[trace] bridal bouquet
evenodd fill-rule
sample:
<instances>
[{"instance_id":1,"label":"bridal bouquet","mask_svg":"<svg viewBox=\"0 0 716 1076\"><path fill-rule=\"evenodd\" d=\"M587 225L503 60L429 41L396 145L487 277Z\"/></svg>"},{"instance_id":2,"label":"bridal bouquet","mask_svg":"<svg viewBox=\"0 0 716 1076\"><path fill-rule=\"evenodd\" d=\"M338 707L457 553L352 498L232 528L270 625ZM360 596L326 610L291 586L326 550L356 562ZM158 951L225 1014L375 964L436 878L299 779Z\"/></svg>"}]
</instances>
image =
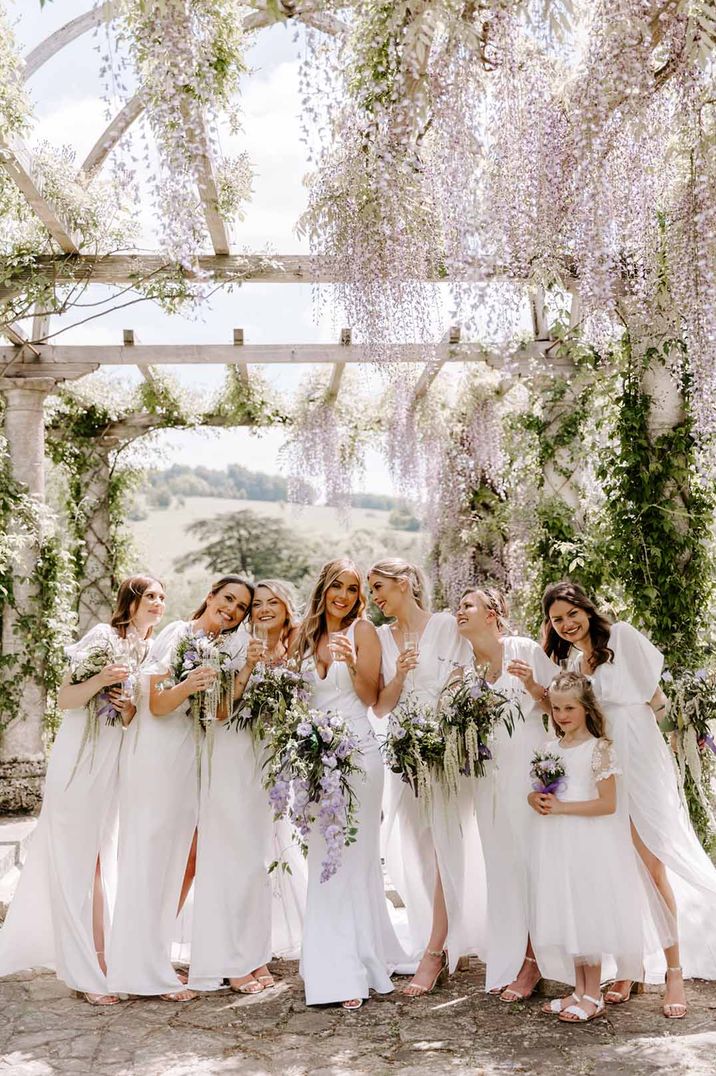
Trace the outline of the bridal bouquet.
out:
<instances>
[{"instance_id":1,"label":"bridal bouquet","mask_svg":"<svg viewBox=\"0 0 716 1076\"><path fill-rule=\"evenodd\" d=\"M326 882L339 868L344 847L354 842L356 834L356 806L351 782L364 772L359 763L360 752L355 738L347 725L338 715L309 708L305 701L296 699L280 720L274 720L271 726L265 767L266 775L264 781L276 819L287 815L298 831L305 854L309 835L315 824L326 843L326 855L322 862L321 882Z\"/></svg>"},{"instance_id":2,"label":"bridal bouquet","mask_svg":"<svg viewBox=\"0 0 716 1076\"><path fill-rule=\"evenodd\" d=\"M660 726L664 732L669 733L679 771L681 787L683 793L687 772L691 778L690 783L698 799L700 807L710 828L716 831L716 813L712 791L712 776L716 767L710 753L716 754L716 671L712 668L701 668L695 671L684 671L673 678L668 672L663 675L665 690L670 702L669 713Z\"/></svg>"},{"instance_id":3,"label":"bridal bouquet","mask_svg":"<svg viewBox=\"0 0 716 1076\"><path fill-rule=\"evenodd\" d=\"M440 722L433 708L418 703L414 696L410 695L390 715L387 734L383 746L386 763L392 772L398 773L418 797L428 804L431 798L431 772L442 770L445 751L445 742Z\"/></svg>"},{"instance_id":4,"label":"bridal bouquet","mask_svg":"<svg viewBox=\"0 0 716 1076\"><path fill-rule=\"evenodd\" d=\"M549 752L543 752L536 751L531 760L530 775L533 782L532 786L533 790L542 793L558 794L566 785L566 773L563 761L560 757Z\"/></svg>"},{"instance_id":5,"label":"bridal bouquet","mask_svg":"<svg viewBox=\"0 0 716 1076\"><path fill-rule=\"evenodd\" d=\"M233 704L233 688L234 680L232 664L233 656L222 646L225 641L221 636L216 637L208 635L202 631L197 632L187 631L180 639L176 649L172 666L172 677L175 683L181 683L194 669L206 666L214 668L218 674L210 689L192 694L189 699L190 713L197 727L206 729L210 723L216 720L218 709L224 704L230 712Z\"/></svg>"},{"instance_id":6,"label":"bridal bouquet","mask_svg":"<svg viewBox=\"0 0 716 1076\"><path fill-rule=\"evenodd\" d=\"M235 704L227 723L236 730L249 729L255 742L262 740L268 735L274 724L284 724L286 714L296 702L306 702L309 697L308 683L300 673L286 666L270 666L263 664L252 672L242 696Z\"/></svg>"},{"instance_id":7,"label":"bridal bouquet","mask_svg":"<svg viewBox=\"0 0 716 1076\"><path fill-rule=\"evenodd\" d=\"M485 775L485 762L493 757L489 745L498 727L504 725L509 735L514 731L515 717L523 719L521 711L514 701L488 683L482 671L470 671L456 684L445 688L438 703L439 720L445 742L442 775L449 791L457 793L461 776L480 777Z\"/></svg>"}]
</instances>

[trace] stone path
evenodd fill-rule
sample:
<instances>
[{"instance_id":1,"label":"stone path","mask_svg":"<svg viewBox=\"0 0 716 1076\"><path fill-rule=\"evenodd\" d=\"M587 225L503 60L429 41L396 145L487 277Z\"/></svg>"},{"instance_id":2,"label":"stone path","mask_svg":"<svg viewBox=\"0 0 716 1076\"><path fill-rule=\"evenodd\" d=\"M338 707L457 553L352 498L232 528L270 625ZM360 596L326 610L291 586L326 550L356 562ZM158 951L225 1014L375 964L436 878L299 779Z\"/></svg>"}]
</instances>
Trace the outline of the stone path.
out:
<instances>
[{"instance_id":1,"label":"stone path","mask_svg":"<svg viewBox=\"0 0 716 1076\"><path fill-rule=\"evenodd\" d=\"M513 1007L482 993L482 967L474 960L467 971L459 971L437 994L412 1002L395 995L374 999L354 1014L332 1007L306 1009L295 962L272 965L282 979L276 988L252 999L223 991L180 1006L139 998L109 1009L94 1008L76 999L48 972L29 972L0 982L0 1076L228 1076L343 1076L378 1076L436 1074L532 1074L542 1076L649 1076L660 1073L676 1076L713 1076L716 1071L716 984L688 983L690 1011L686 1020L667 1022L660 1014L658 993L648 992L585 1027L566 1027L539 1013L539 999Z\"/></svg>"}]
</instances>

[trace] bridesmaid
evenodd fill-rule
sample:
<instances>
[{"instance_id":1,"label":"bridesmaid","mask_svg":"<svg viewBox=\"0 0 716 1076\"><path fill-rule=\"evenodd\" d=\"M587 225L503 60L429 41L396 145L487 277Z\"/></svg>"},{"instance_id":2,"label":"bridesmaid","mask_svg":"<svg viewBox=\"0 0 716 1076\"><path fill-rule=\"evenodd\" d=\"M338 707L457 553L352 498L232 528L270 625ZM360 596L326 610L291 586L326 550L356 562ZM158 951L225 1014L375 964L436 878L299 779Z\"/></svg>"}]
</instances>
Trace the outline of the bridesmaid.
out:
<instances>
[{"instance_id":1,"label":"bridesmaid","mask_svg":"<svg viewBox=\"0 0 716 1076\"><path fill-rule=\"evenodd\" d=\"M356 842L343 849L342 863L326 883L320 880L325 844L315 828L309 838L308 865L308 888L300 971L305 985L307 1005L341 1002L344 1009L358 1010L371 991L392 993L391 969L406 959L389 920L381 868L379 839L384 770L379 749L368 715L368 708L377 700L381 655L376 629L362 616L365 604L360 574L351 560L338 558L323 567L311 595L295 649L312 687L311 707L337 712L350 726L360 745L362 774L354 781L353 790L358 801Z\"/></svg>"},{"instance_id":2,"label":"bridesmaid","mask_svg":"<svg viewBox=\"0 0 716 1076\"><path fill-rule=\"evenodd\" d=\"M189 697L212 686L217 671L206 666L195 669L172 687L163 687L172 670L178 644L186 633L202 631L209 636L233 632L249 612L253 588L239 575L227 575L216 581L190 620L170 623L154 642L150 663L145 668L149 682L148 698L143 698L123 752L120 774L120 842L117 897L111 942L108 955L108 981L113 992L160 996L167 1001L190 1001L196 994L184 988L171 962L171 950L177 917L193 879L198 802L195 731L189 713ZM236 652L239 644L235 635L228 634L225 648Z\"/></svg>"},{"instance_id":3,"label":"bridesmaid","mask_svg":"<svg viewBox=\"0 0 716 1076\"><path fill-rule=\"evenodd\" d=\"M440 784L434 781L429 815L409 786L396 775L389 774L390 803L386 810L386 862L389 876L404 900L409 922L416 974L402 992L413 998L432 991L442 977L455 969L461 956L484 951L485 889L484 866L470 782L466 780L457 797L448 798ZM379 629L383 661L383 682L373 713L384 718L408 695L427 707L435 707L442 691L458 665L466 666L473 659L470 647L459 635L451 612L429 613L423 574L415 566L399 559L387 559L374 564L368 575L373 600L384 615L394 620Z\"/></svg>"},{"instance_id":4,"label":"bridesmaid","mask_svg":"<svg viewBox=\"0 0 716 1076\"><path fill-rule=\"evenodd\" d=\"M105 957L105 914L108 884L113 875L114 841L117 810L119 760L124 730L135 715L135 706L120 689L130 672L125 656L128 643L134 642L138 661L149 646L149 638L163 614L165 598L162 585L151 576L137 575L121 582L110 624L95 624L79 642L65 648L72 664L77 664L96 647L111 649L117 656L97 674L79 684L71 684L69 671L59 691L58 704L65 714L50 755L42 809L16 893L0 935L0 976L35 966L53 967L60 979L79 992L91 1005L113 1005L120 999L108 992ZM111 700L121 716L121 724L111 726L99 717L95 742L84 742L91 720L87 704L102 690L108 688Z\"/></svg>"},{"instance_id":5,"label":"bridesmaid","mask_svg":"<svg viewBox=\"0 0 716 1076\"><path fill-rule=\"evenodd\" d=\"M487 681L509 699L514 726L511 737L502 725L490 746L493 759L486 763L486 775L474 782L478 823L486 863L488 926L487 933L486 989L511 1003L530 997L541 977L528 939L529 919L529 838L532 812L527 801L530 762L534 752L542 747L546 735L542 715L550 710L547 688L558 671L536 641L509 634L509 609L505 596L495 588L474 589L464 592L456 614L458 633L471 644L475 665L486 668Z\"/></svg>"},{"instance_id":6,"label":"bridesmaid","mask_svg":"<svg viewBox=\"0 0 716 1076\"><path fill-rule=\"evenodd\" d=\"M678 918L679 943L666 948L666 988L663 1011L666 1018L683 1018L687 1012L683 975L716 980L716 870L697 839L680 795L673 757L658 727L657 718L666 710L667 700L659 685L664 656L632 625L622 622L611 624L578 584L562 581L547 588L543 598L544 650L556 660L569 660L572 668L591 678L596 697L607 714L610 734L623 768L634 844L671 913ZM614 1005L628 1000L633 982L619 979L604 998ZM619 895L615 893L615 910L619 905Z\"/></svg>"},{"instance_id":7,"label":"bridesmaid","mask_svg":"<svg viewBox=\"0 0 716 1076\"><path fill-rule=\"evenodd\" d=\"M261 759L248 729L237 730L227 725L225 713L216 724L209 780L206 742L203 756L189 987L204 990L217 989L225 978L233 991L252 995L275 985L267 964L274 952L290 956L297 954L302 913L300 885L305 869L299 852L292 858L290 875L277 870L276 897L272 898L271 862L281 857L275 846L273 812L262 784ZM239 700L258 662L278 664L286 660L288 650L297 633L297 619L288 588L279 581L267 580L255 585L251 615L254 630L262 629L265 641L245 636L236 657L235 698ZM272 932L272 912L276 910L276 925ZM291 839L287 832L285 840L290 847Z\"/></svg>"}]
</instances>

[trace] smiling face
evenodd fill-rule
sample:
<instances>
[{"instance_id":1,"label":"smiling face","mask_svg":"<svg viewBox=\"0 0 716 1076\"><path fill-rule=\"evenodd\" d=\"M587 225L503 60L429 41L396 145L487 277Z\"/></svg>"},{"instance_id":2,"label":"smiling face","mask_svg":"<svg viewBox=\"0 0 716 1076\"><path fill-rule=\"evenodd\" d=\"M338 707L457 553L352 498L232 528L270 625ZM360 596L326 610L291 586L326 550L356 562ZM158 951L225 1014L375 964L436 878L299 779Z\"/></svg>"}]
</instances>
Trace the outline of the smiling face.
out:
<instances>
[{"instance_id":1,"label":"smiling face","mask_svg":"<svg viewBox=\"0 0 716 1076\"><path fill-rule=\"evenodd\" d=\"M259 626L271 631L281 630L287 622L288 612L285 603L272 592L268 587L260 585L256 587L251 610L251 619L254 627Z\"/></svg>"},{"instance_id":2,"label":"smiling face","mask_svg":"<svg viewBox=\"0 0 716 1076\"><path fill-rule=\"evenodd\" d=\"M144 636L148 630L156 626L163 617L166 598L163 588L158 581L152 580L141 595L136 598L131 607L130 618L140 635Z\"/></svg>"},{"instance_id":3,"label":"smiling face","mask_svg":"<svg viewBox=\"0 0 716 1076\"><path fill-rule=\"evenodd\" d=\"M206 599L206 615L217 627L219 631L226 631L237 627L244 619L251 606L251 594L247 587L242 584L228 583L214 594L210 593Z\"/></svg>"},{"instance_id":4,"label":"smiling face","mask_svg":"<svg viewBox=\"0 0 716 1076\"><path fill-rule=\"evenodd\" d=\"M353 610L360 598L360 580L356 573L350 569L346 569L339 574L328 586L325 593L325 607L326 615L334 618L339 621L343 621Z\"/></svg>"},{"instance_id":5,"label":"smiling face","mask_svg":"<svg viewBox=\"0 0 716 1076\"><path fill-rule=\"evenodd\" d=\"M376 573L371 573L368 578L371 595L374 602L384 616L389 617L397 616L405 601L408 590L408 580L404 578L389 578Z\"/></svg>"},{"instance_id":6,"label":"smiling face","mask_svg":"<svg viewBox=\"0 0 716 1076\"><path fill-rule=\"evenodd\" d=\"M549 620L557 635L571 644L577 646L590 636L590 620L587 612L583 609L566 600L558 599L550 607L548 613Z\"/></svg>"},{"instance_id":7,"label":"smiling face","mask_svg":"<svg viewBox=\"0 0 716 1076\"><path fill-rule=\"evenodd\" d=\"M564 734L571 734L578 733L586 727L586 711L584 706L579 700L575 692L550 690L550 699L552 710L552 717L554 722Z\"/></svg>"},{"instance_id":8,"label":"smiling face","mask_svg":"<svg viewBox=\"0 0 716 1076\"><path fill-rule=\"evenodd\" d=\"M460 601L456 614L458 632L465 637L475 637L496 626L496 615L494 610L490 609L477 590L464 595Z\"/></svg>"}]
</instances>

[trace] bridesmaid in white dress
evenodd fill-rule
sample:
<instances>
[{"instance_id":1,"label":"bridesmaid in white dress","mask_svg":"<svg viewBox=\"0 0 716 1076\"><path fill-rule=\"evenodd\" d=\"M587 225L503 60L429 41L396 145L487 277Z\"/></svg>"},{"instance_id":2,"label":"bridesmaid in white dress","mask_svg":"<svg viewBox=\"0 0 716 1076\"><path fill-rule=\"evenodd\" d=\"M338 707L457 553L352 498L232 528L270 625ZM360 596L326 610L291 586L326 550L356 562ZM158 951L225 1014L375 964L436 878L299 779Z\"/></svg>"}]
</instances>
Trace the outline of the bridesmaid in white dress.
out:
<instances>
[{"instance_id":1,"label":"bridesmaid in white dress","mask_svg":"<svg viewBox=\"0 0 716 1076\"><path fill-rule=\"evenodd\" d=\"M60 689L57 702L65 714L50 755L42 809L18 887L0 935L0 976L39 965L54 969L60 979L82 994L91 1005L112 1005L120 1000L108 992L104 951L109 924L107 891L113 884L120 748L125 727L132 721L136 706L122 693L121 684L129 675L125 641L134 637L138 660L164 610L164 591L159 581L140 574L121 583L111 623L94 625L81 640L65 649L72 664L78 664L94 647L108 648L119 656L100 672L79 684L71 684L69 671ZM86 705L100 690L110 688L111 701L121 716L121 724L109 725L98 715L96 738L83 744L91 718Z\"/></svg>"},{"instance_id":2,"label":"bridesmaid in white dress","mask_svg":"<svg viewBox=\"0 0 716 1076\"><path fill-rule=\"evenodd\" d=\"M311 707L336 712L348 723L359 744L363 774L354 779L353 790L358 802L356 842L343 849L341 865L326 882L321 882L321 862L325 855L325 842L315 826L309 837L308 886L300 973L304 980L307 1005L340 1002L345 1009L358 1009L371 991L390 993L394 988L390 978L392 968L406 960L389 919L380 860L380 821L384 770L379 749L368 715L368 708L377 699L381 654L375 627L362 617L365 604L360 575L352 560L340 559L325 564L315 585L296 645L303 672L312 684Z\"/></svg>"},{"instance_id":3,"label":"bridesmaid in white dress","mask_svg":"<svg viewBox=\"0 0 716 1076\"><path fill-rule=\"evenodd\" d=\"M548 687L558 670L536 641L509 634L507 600L497 588L468 589L460 601L456 616L459 634L471 644L475 665L486 668L487 681L512 700L513 731L511 737L504 725L499 728L490 747L493 758L485 763L486 775L474 781L479 829L486 865L488 918L486 964L486 989L501 996L504 1001L517 1002L530 996L541 977L529 941L528 863L531 813L527 800L530 761L545 739L543 712L549 712Z\"/></svg>"},{"instance_id":4,"label":"bridesmaid in white dress","mask_svg":"<svg viewBox=\"0 0 716 1076\"><path fill-rule=\"evenodd\" d=\"M215 725L210 779L207 754L209 739L205 741L202 769L189 986L200 990L217 989L225 978L233 991L252 995L275 985L267 964L273 954L294 959L299 953L305 891L305 862L297 846L292 842L288 822L274 823L272 810L262 782L261 757L248 730L227 726L224 714ZM257 663L284 663L297 633L297 618L288 586L277 580L257 582L253 595L252 621L255 634L263 634L262 640L244 635L236 657L235 698L239 700ZM270 864L279 858L290 866L291 874L280 869L269 875Z\"/></svg>"},{"instance_id":5,"label":"bridesmaid in white dress","mask_svg":"<svg viewBox=\"0 0 716 1076\"><path fill-rule=\"evenodd\" d=\"M388 774L390 793L386 813L386 862L390 878L404 900L410 929L413 964L419 963L413 980L401 992L411 998L430 992L447 973L454 971L461 956L485 952L485 872L471 784L466 778L457 796L447 797L440 783L434 781L429 812L397 774ZM455 618L448 611L429 614L423 577L418 568L398 558L377 562L368 573L373 600L384 615L395 619L378 630L382 649L382 687L373 712L379 717L387 716L407 694L423 705L435 706L443 689L458 667L471 663L472 649L458 634Z\"/></svg>"},{"instance_id":6,"label":"bridesmaid in white dress","mask_svg":"<svg viewBox=\"0 0 716 1076\"><path fill-rule=\"evenodd\" d=\"M107 959L109 987L116 993L159 995L166 1001L190 1001L196 994L184 986L171 963L171 949L178 915L194 877L195 836L198 814L198 791L195 733L189 711L189 697L212 686L217 671L201 666L169 688L160 687L171 672L179 640L190 631L215 635L234 632L249 611L253 588L239 575L227 575L216 581L202 604L189 620L170 623L156 639L145 671L149 682L147 696L139 705L137 716L126 739L120 767L120 782L118 887L112 935Z\"/></svg>"},{"instance_id":7,"label":"bridesmaid in white dress","mask_svg":"<svg viewBox=\"0 0 716 1076\"><path fill-rule=\"evenodd\" d=\"M605 735L606 720L587 678L578 673L560 672L549 690L556 738L547 742L542 749L561 759L565 773L564 786L555 792L530 791L528 799L533 811L529 830L531 898L530 931L540 966L550 978L576 984L573 994L544 1004L541 1011L557 1015L562 1022L585 1023L605 1013L600 984L604 963L618 961L633 975L639 975L645 958L674 942L675 923L632 843L627 816L617 810L622 793L621 772L612 742ZM615 915L613 895L617 886L621 892Z\"/></svg>"},{"instance_id":8,"label":"bridesmaid in white dress","mask_svg":"<svg viewBox=\"0 0 716 1076\"><path fill-rule=\"evenodd\" d=\"M569 659L573 668L592 678L596 697L607 714L609 732L623 767L634 843L669 909L677 917L680 942L665 949L666 975L664 1014L667 1018L683 1018L687 1011L683 975L716 980L716 869L700 845L679 792L674 759L658 727L656 717L666 710L667 700L659 685L664 656L629 623L609 623L579 585L564 580L547 588L543 600L545 651L557 660ZM622 975L604 998L615 1005L628 999L633 982ZM647 976L652 978L656 969L646 966ZM615 893L615 908L619 907L620 893Z\"/></svg>"}]
</instances>

